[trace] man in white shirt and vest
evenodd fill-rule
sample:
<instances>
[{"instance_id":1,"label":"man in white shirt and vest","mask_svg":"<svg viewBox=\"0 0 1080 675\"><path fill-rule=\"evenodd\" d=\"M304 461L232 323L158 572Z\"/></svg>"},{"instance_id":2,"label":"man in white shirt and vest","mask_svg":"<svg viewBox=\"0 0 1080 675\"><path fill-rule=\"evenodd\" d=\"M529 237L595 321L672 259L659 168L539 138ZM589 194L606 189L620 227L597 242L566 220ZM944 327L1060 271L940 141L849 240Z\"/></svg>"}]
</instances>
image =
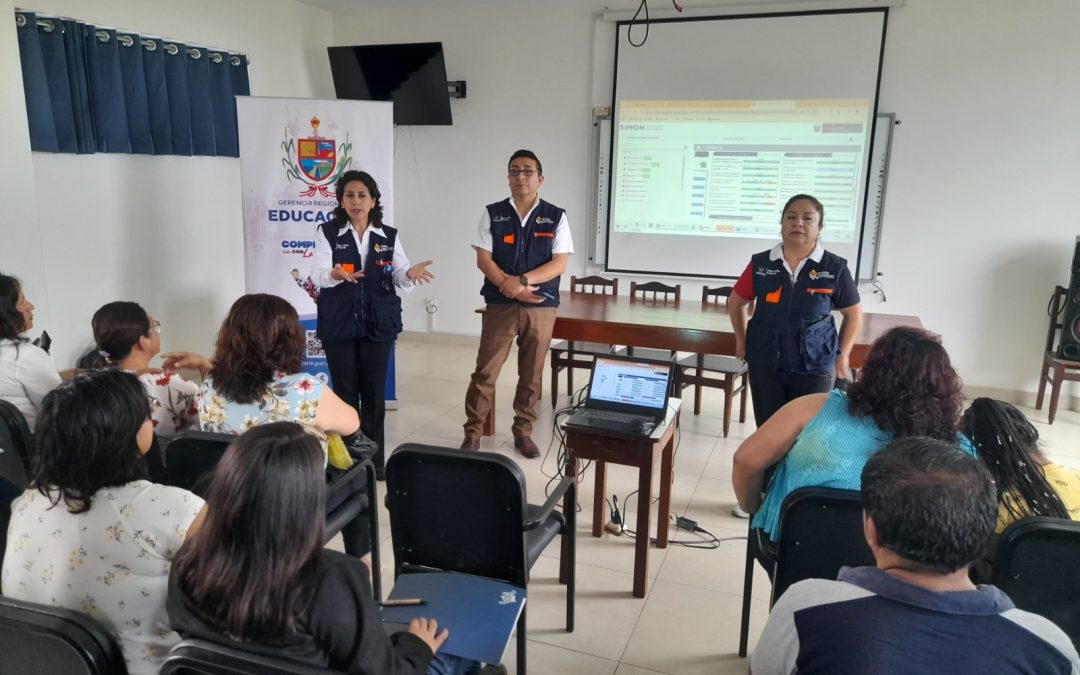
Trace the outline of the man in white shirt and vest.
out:
<instances>
[{"instance_id":1,"label":"man in white shirt and vest","mask_svg":"<svg viewBox=\"0 0 1080 675\"><path fill-rule=\"evenodd\" d=\"M466 393L463 449L478 450L483 423L492 410L495 383L514 341L518 343L518 381L513 404L514 418L512 429L516 449L527 458L539 457L540 452L531 437L541 391L543 369L551 338L559 296L560 275L565 271L573 246L569 225L563 209L540 199L537 192L544 181L541 162L530 150L517 150L507 164L511 198L485 206L473 244L477 257L477 266L486 276L481 291L486 303L476 367Z\"/></svg>"}]
</instances>

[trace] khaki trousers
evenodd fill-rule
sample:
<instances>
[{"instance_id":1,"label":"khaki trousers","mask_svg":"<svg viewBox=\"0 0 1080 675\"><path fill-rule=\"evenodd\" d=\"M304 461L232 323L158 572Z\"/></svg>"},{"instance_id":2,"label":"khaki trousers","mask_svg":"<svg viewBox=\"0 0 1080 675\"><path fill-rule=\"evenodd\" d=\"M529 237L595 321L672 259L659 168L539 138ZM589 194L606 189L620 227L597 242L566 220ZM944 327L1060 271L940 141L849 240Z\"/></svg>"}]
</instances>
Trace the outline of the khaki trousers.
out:
<instances>
[{"instance_id":1,"label":"khaki trousers","mask_svg":"<svg viewBox=\"0 0 1080 675\"><path fill-rule=\"evenodd\" d=\"M537 417L535 409L542 393L542 375L556 316L556 309L552 307L530 307L516 303L488 303L482 318L482 330L476 365L466 394L465 409L467 420L463 426L467 438L479 439L483 425L493 406L496 381L516 337L518 346L518 380L513 405L515 415L512 432L516 436L530 437Z\"/></svg>"}]
</instances>

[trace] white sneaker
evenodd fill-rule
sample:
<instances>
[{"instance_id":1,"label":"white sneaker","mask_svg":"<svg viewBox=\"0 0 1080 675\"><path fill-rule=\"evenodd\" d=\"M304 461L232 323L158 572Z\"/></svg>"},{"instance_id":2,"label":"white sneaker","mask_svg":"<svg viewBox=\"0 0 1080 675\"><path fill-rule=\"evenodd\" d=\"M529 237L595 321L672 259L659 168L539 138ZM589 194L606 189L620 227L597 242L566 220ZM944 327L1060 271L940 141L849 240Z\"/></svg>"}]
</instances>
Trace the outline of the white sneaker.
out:
<instances>
[{"instance_id":1,"label":"white sneaker","mask_svg":"<svg viewBox=\"0 0 1080 675\"><path fill-rule=\"evenodd\" d=\"M743 519L748 519L751 515L741 509L737 503L731 508L731 514L735 517Z\"/></svg>"}]
</instances>

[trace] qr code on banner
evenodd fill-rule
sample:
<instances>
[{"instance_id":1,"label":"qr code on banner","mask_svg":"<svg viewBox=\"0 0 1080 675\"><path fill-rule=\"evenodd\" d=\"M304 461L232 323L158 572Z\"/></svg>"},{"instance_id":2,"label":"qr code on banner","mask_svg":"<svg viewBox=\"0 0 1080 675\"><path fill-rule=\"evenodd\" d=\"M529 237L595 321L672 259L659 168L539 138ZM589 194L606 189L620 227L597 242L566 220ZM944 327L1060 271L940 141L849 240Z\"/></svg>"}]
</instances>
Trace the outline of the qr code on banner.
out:
<instances>
[{"instance_id":1,"label":"qr code on banner","mask_svg":"<svg viewBox=\"0 0 1080 675\"><path fill-rule=\"evenodd\" d=\"M315 330L306 330L306 358L325 358L325 354L321 342L317 336Z\"/></svg>"}]
</instances>

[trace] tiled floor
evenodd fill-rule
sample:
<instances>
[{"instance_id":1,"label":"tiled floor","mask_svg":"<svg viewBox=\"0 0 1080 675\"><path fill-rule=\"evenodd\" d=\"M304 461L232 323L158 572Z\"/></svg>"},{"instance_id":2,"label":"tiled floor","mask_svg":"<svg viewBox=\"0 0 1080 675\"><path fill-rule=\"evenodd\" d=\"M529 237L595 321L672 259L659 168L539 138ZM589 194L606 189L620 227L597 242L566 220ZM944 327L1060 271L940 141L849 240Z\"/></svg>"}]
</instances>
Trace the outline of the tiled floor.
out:
<instances>
[{"instance_id":1,"label":"tiled floor","mask_svg":"<svg viewBox=\"0 0 1080 675\"><path fill-rule=\"evenodd\" d=\"M579 488L582 508L578 521L578 576L576 632L564 632L565 588L557 584L558 544L551 546L533 570L529 594L529 667L532 674L639 675L643 674L746 673L747 661L736 656L747 521L732 518L731 456L738 445L754 428L751 413L745 425L734 421L728 439L721 432L722 393L707 389L701 416L685 411L675 464L672 511L694 519L719 538L727 538L716 551L676 547L650 550L648 595L643 599L632 598L633 540L607 534L599 540L591 537L592 474ZM408 441L456 447L462 439L463 398L475 356L475 345L455 336L439 343L401 340L396 359L398 410L387 412L386 435L388 449ZM513 352L497 386L497 436L483 439L481 448L514 457L525 472L531 501L543 501L543 487L557 470L554 447L540 459L527 461L514 453L510 431L516 366ZM1080 467L1080 412L1060 411L1054 426L1047 426L1045 413L1025 409L1042 435L1045 451L1060 462ZM751 651L768 614L768 580L759 568L754 585L750 642ZM636 473L627 467L609 467L609 493L624 497L636 488ZM552 412L546 378L540 426L533 435L544 451L552 437ZM387 516L382 513L383 586L392 585L392 550ZM504 662L514 673L514 648L510 646ZM577 383L584 384L587 376L578 370Z\"/></svg>"}]
</instances>

